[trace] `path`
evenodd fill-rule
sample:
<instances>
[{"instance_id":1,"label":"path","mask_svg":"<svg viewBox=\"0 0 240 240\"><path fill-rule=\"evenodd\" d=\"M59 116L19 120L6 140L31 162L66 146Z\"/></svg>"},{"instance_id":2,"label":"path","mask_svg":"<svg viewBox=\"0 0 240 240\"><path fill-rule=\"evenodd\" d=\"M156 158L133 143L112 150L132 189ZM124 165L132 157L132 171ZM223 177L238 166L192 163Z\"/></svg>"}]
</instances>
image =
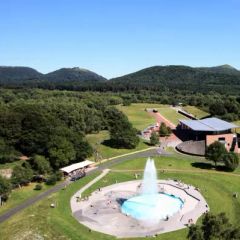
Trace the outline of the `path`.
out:
<instances>
[{"instance_id":1,"label":"path","mask_svg":"<svg viewBox=\"0 0 240 240\"><path fill-rule=\"evenodd\" d=\"M71 183L72 182L66 181L65 181L60 183L48 190L42 193L27 200L15 207L11 209L0 215L0 223L1 223L7 220L14 215L28 207L41 200L53 193L54 193L60 190ZM97 171L101 170L101 171L121 162L129 160L136 158L146 157L159 155L156 148L151 148L144 151L139 151L128 155L124 155L119 157L116 157L110 161L107 161L98 165L98 167L86 173L86 175L90 175L96 172Z\"/></svg>"},{"instance_id":2,"label":"path","mask_svg":"<svg viewBox=\"0 0 240 240\"><path fill-rule=\"evenodd\" d=\"M71 197L70 203L72 211L77 208L79 204L76 200L77 198L81 198L83 192L86 191L86 190L97 182L109 173L110 169L104 169L100 175L95 178L87 184L84 186Z\"/></svg>"},{"instance_id":3,"label":"path","mask_svg":"<svg viewBox=\"0 0 240 240\"><path fill-rule=\"evenodd\" d=\"M101 174L88 183L84 186L75 194L74 193L75 198L77 196L81 198L81 194L94 184L100 180L102 178L109 173L110 169L104 169Z\"/></svg>"},{"instance_id":4,"label":"path","mask_svg":"<svg viewBox=\"0 0 240 240\"><path fill-rule=\"evenodd\" d=\"M162 169L157 169L157 171L173 172L188 173L205 173L216 174L225 175L229 176L240 177L240 174L230 173L226 172L222 172L214 170L193 170L183 169L165 168L160 168ZM111 172L142 172L145 170L143 169L130 169L132 170L124 169L112 169Z\"/></svg>"},{"instance_id":5,"label":"path","mask_svg":"<svg viewBox=\"0 0 240 240\"><path fill-rule=\"evenodd\" d=\"M154 117L159 124L160 126L161 122L163 122L169 127L172 129L175 129L176 127L176 125L172 123L172 122L167 119L162 115L158 112L154 113L155 112L149 112L150 115Z\"/></svg>"}]
</instances>

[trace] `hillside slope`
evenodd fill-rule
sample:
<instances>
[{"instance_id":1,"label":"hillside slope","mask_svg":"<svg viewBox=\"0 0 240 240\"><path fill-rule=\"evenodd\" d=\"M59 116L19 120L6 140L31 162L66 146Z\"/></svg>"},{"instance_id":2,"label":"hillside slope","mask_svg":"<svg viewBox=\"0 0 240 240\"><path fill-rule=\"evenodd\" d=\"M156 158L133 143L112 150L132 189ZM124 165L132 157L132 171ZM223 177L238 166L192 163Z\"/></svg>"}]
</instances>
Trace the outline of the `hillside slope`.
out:
<instances>
[{"instance_id":1,"label":"hillside slope","mask_svg":"<svg viewBox=\"0 0 240 240\"><path fill-rule=\"evenodd\" d=\"M210 68L194 68L186 66L156 66L144 69L137 72L126 75L121 77L115 78L110 80L111 84L119 88L133 89L166 90L168 91L173 89L195 91L221 91L232 90L236 92L240 90L240 72L234 69L234 74L230 71L226 71L225 68L220 67Z\"/></svg>"},{"instance_id":2,"label":"hillside slope","mask_svg":"<svg viewBox=\"0 0 240 240\"><path fill-rule=\"evenodd\" d=\"M11 82L26 81L36 79L40 79L42 76L42 74L35 70L35 69L27 67L16 67L0 66L0 83Z\"/></svg>"},{"instance_id":3,"label":"hillside slope","mask_svg":"<svg viewBox=\"0 0 240 240\"><path fill-rule=\"evenodd\" d=\"M85 81L106 81L107 79L91 71L84 69L76 67L72 68L62 68L53 72L49 73L44 76L44 79L53 82L58 82Z\"/></svg>"}]
</instances>

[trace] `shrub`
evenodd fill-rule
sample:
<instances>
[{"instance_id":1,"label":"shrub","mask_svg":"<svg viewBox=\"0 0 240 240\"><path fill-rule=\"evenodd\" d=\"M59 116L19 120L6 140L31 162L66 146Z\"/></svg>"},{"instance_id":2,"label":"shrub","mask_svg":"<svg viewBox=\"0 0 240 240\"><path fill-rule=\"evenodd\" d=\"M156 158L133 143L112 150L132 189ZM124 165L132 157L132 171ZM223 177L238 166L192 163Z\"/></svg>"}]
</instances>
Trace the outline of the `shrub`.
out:
<instances>
[{"instance_id":1,"label":"shrub","mask_svg":"<svg viewBox=\"0 0 240 240\"><path fill-rule=\"evenodd\" d=\"M42 190L42 185L40 184L36 184L34 190Z\"/></svg>"},{"instance_id":2,"label":"shrub","mask_svg":"<svg viewBox=\"0 0 240 240\"><path fill-rule=\"evenodd\" d=\"M61 181L63 177L63 173L61 171L57 171L55 174L56 178L57 181Z\"/></svg>"},{"instance_id":3,"label":"shrub","mask_svg":"<svg viewBox=\"0 0 240 240\"><path fill-rule=\"evenodd\" d=\"M47 178L46 183L48 185L55 185L57 181L57 178L55 174L54 174L52 175L51 175Z\"/></svg>"},{"instance_id":4,"label":"shrub","mask_svg":"<svg viewBox=\"0 0 240 240\"><path fill-rule=\"evenodd\" d=\"M151 145L155 145L159 144L159 137L157 133L156 132L152 132L151 136L150 137L150 143Z\"/></svg>"},{"instance_id":5,"label":"shrub","mask_svg":"<svg viewBox=\"0 0 240 240\"><path fill-rule=\"evenodd\" d=\"M225 165L228 170L233 171L237 168L239 164L239 160L238 155L232 152L228 153L223 156L223 160Z\"/></svg>"}]
</instances>

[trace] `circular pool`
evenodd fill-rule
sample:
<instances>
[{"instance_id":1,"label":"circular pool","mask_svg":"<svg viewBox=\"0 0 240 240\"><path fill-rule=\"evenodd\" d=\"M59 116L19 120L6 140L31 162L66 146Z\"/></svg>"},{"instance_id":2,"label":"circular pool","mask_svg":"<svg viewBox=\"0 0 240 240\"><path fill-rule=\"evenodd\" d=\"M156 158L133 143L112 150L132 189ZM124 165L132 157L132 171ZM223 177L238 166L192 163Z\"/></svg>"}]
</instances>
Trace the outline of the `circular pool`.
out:
<instances>
[{"instance_id":1,"label":"circular pool","mask_svg":"<svg viewBox=\"0 0 240 240\"><path fill-rule=\"evenodd\" d=\"M183 206L183 201L178 197L164 193L160 193L158 194L148 194L136 196L131 198L127 200L122 204L121 209L122 213L123 213L132 217L139 220L158 220L165 219L171 216L179 211Z\"/></svg>"}]
</instances>

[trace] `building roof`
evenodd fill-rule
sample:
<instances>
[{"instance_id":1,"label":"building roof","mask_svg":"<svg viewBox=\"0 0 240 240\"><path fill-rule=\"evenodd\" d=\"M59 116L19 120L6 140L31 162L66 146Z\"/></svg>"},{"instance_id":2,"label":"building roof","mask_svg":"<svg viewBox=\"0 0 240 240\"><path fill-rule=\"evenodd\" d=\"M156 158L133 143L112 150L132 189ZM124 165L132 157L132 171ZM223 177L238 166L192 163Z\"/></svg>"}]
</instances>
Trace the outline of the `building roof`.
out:
<instances>
[{"instance_id":1,"label":"building roof","mask_svg":"<svg viewBox=\"0 0 240 240\"><path fill-rule=\"evenodd\" d=\"M86 167L94 163L94 162L87 160L77 163L61 168L60 170L64 172L69 173L76 170Z\"/></svg>"},{"instance_id":2,"label":"building roof","mask_svg":"<svg viewBox=\"0 0 240 240\"><path fill-rule=\"evenodd\" d=\"M220 131L224 131L240 127L236 125L214 117L210 118L208 118L200 120L181 120L179 121L193 130L196 131L206 131L211 132Z\"/></svg>"}]
</instances>

